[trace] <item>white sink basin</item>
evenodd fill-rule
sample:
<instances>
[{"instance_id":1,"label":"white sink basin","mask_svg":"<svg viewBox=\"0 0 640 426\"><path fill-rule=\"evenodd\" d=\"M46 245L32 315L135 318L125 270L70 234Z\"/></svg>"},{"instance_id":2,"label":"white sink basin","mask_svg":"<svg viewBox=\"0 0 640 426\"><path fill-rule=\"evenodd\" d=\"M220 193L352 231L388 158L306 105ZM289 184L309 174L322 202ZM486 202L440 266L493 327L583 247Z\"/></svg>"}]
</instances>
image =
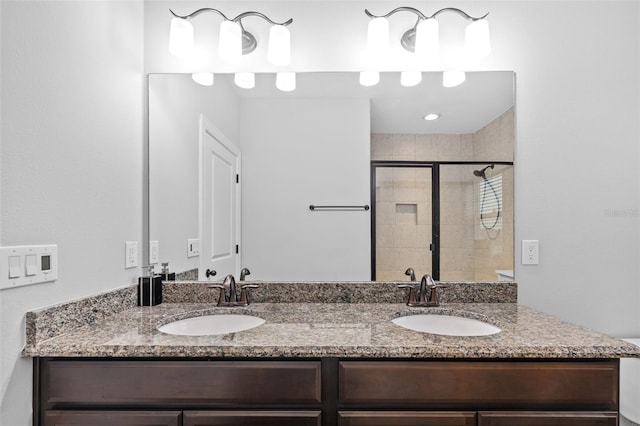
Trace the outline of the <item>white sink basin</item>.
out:
<instances>
[{"instance_id":1,"label":"white sink basin","mask_svg":"<svg viewBox=\"0 0 640 426\"><path fill-rule=\"evenodd\" d=\"M218 315L199 316L176 321L163 325L157 329L164 333L176 335L196 336L209 335L220 335L248 330L259 326L265 323L264 319L258 317L247 315L222 314Z\"/></svg>"},{"instance_id":2,"label":"white sink basin","mask_svg":"<svg viewBox=\"0 0 640 426\"><path fill-rule=\"evenodd\" d=\"M400 317L392 320L393 323L402 327L416 331L434 334L453 336L485 336L495 334L501 332L500 328L482 321L458 316L442 315L425 314L423 315L412 315Z\"/></svg>"}]
</instances>

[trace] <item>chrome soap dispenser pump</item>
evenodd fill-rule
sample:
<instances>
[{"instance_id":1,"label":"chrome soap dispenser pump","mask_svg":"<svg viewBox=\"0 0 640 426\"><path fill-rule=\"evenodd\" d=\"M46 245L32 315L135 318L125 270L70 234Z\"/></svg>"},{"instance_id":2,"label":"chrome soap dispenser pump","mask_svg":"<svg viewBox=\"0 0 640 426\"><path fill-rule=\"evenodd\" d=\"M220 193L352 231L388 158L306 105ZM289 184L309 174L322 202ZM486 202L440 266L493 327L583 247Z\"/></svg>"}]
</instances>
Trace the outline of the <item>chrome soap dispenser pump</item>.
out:
<instances>
[{"instance_id":1,"label":"chrome soap dispenser pump","mask_svg":"<svg viewBox=\"0 0 640 426\"><path fill-rule=\"evenodd\" d=\"M174 272L169 272L169 263L167 262L163 262L162 264L161 277L162 281L175 281L176 279L176 273Z\"/></svg>"},{"instance_id":2,"label":"chrome soap dispenser pump","mask_svg":"<svg viewBox=\"0 0 640 426\"><path fill-rule=\"evenodd\" d=\"M138 306L154 306L162 303L162 276L154 273L154 268L153 264L145 267L147 269L146 276L138 277Z\"/></svg>"}]
</instances>

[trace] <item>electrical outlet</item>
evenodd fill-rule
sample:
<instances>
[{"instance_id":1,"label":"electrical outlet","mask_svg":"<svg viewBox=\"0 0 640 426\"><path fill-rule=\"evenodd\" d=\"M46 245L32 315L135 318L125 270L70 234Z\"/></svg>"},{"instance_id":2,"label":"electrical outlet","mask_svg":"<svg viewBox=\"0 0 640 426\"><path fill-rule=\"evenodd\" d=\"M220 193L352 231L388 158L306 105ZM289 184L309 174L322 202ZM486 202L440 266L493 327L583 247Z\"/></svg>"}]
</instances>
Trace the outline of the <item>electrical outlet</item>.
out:
<instances>
[{"instance_id":1,"label":"electrical outlet","mask_svg":"<svg viewBox=\"0 0 640 426\"><path fill-rule=\"evenodd\" d=\"M535 265L539 264L539 240L522 240L522 265Z\"/></svg>"},{"instance_id":2,"label":"electrical outlet","mask_svg":"<svg viewBox=\"0 0 640 426\"><path fill-rule=\"evenodd\" d=\"M157 264L159 261L159 243L156 239L156 241L150 241L149 254L149 264Z\"/></svg>"},{"instance_id":3,"label":"electrical outlet","mask_svg":"<svg viewBox=\"0 0 640 426\"><path fill-rule=\"evenodd\" d=\"M137 241L129 241L125 243L125 269L133 268L138 266L138 248Z\"/></svg>"}]
</instances>

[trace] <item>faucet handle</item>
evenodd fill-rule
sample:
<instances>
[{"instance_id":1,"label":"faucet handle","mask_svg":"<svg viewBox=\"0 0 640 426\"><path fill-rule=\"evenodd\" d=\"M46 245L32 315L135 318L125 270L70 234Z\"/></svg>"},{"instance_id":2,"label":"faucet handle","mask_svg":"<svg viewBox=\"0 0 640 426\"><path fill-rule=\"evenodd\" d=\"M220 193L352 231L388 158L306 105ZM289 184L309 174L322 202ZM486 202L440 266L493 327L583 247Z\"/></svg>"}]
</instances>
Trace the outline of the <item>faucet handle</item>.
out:
<instances>
[{"instance_id":1,"label":"faucet handle","mask_svg":"<svg viewBox=\"0 0 640 426\"><path fill-rule=\"evenodd\" d=\"M225 288L223 285L215 284L213 285L209 285L208 288L211 289L220 289L218 301L218 305L219 306L223 305L226 301Z\"/></svg>"},{"instance_id":2,"label":"faucet handle","mask_svg":"<svg viewBox=\"0 0 640 426\"><path fill-rule=\"evenodd\" d=\"M258 288L258 285L251 284L241 285L241 291L239 303L242 305L248 305L249 303L248 293L248 289L253 289Z\"/></svg>"},{"instance_id":3,"label":"faucet handle","mask_svg":"<svg viewBox=\"0 0 640 426\"><path fill-rule=\"evenodd\" d=\"M413 285L407 284L398 285L398 288L405 289L403 288L408 288L409 290L407 304L408 305L415 302L416 301L415 288Z\"/></svg>"},{"instance_id":4,"label":"faucet handle","mask_svg":"<svg viewBox=\"0 0 640 426\"><path fill-rule=\"evenodd\" d=\"M439 284L433 284L428 286L428 287L431 291L430 292L428 303L431 305L435 306L439 306L440 304L437 289L442 288L446 288L447 286Z\"/></svg>"}]
</instances>

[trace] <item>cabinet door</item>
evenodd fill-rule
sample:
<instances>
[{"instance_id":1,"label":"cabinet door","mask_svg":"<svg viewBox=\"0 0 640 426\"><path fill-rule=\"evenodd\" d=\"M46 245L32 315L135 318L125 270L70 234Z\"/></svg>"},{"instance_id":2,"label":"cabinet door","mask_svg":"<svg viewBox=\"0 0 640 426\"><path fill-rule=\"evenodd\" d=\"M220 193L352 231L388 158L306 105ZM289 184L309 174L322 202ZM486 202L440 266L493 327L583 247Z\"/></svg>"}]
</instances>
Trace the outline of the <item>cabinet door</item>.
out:
<instances>
[{"instance_id":1,"label":"cabinet door","mask_svg":"<svg viewBox=\"0 0 640 426\"><path fill-rule=\"evenodd\" d=\"M185 411L183 418L183 426L321 426L321 411Z\"/></svg>"},{"instance_id":2,"label":"cabinet door","mask_svg":"<svg viewBox=\"0 0 640 426\"><path fill-rule=\"evenodd\" d=\"M235 361L159 360L139 361L122 359L105 361L95 360L43 360L41 400L45 409L58 409L87 406L116 409L145 407L167 409L199 408L205 406L225 407L273 404L306 404L318 406L321 400L320 361Z\"/></svg>"},{"instance_id":3,"label":"cabinet door","mask_svg":"<svg viewBox=\"0 0 640 426\"><path fill-rule=\"evenodd\" d=\"M481 426L617 426L618 415L614 412L480 412L478 415L478 425Z\"/></svg>"},{"instance_id":4,"label":"cabinet door","mask_svg":"<svg viewBox=\"0 0 640 426\"><path fill-rule=\"evenodd\" d=\"M181 411L66 411L55 411L46 411L44 418L44 426L85 426L89 425L94 426L180 426Z\"/></svg>"},{"instance_id":5,"label":"cabinet door","mask_svg":"<svg viewBox=\"0 0 640 426\"><path fill-rule=\"evenodd\" d=\"M389 412L373 411L340 411L338 414L339 426L476 426L476 412L430 412L408 411Z\"/></svg>"},{"instance_id":6,"label":"cabinet door","mask_svg":"<svg viewBox=\"0 0 640 426\"><path fill-rule=\"evenodd\" d=\"M420 408L447 409L455 407L481 409L568 410L616 411L618 406L618 366L616 360L590 361L498 361L494 362L476 361L429 361L425 362L407 361L339 361L339 401L344 405L359 405L366 404L370 407L391 408Z\"/></svg>"}]
</instances>

